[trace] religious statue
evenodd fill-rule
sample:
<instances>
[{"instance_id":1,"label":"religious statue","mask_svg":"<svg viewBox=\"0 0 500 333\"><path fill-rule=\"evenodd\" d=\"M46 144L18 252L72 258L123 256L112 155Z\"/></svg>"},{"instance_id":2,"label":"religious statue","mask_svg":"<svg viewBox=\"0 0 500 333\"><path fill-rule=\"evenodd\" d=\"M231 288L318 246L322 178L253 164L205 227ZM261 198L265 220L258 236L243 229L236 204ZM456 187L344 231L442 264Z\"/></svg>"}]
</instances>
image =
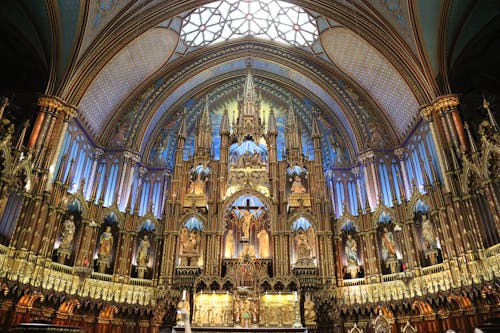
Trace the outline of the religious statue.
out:
<instances>
[{"instance_id":1,"label":"religious statue","mask_svg":"<svg viewBox=\"0 0 500 333\"><path fill-rule=\"evenodd\" d=\"M256 256L256 252L255 247L251 244L247 242L245 243L244 243L242 252L240 254L240 258L250 257L251 258L255 258Z\"/></svg>"},{"instance_id":2,"label":"religious statue","mask_svg":"<svg viewBox=\"0 0 500 333\"><path fill-rule=\"evenodd\" d=\"M422 214L422 232L426 247L430 250L433 249L437 248L437 244L436 239L432 225L430 221L427 217L428 216L424 214L423 216Z\"/></svg>"},{"instance_id":3,"label":"religious statue","mask_svg":"<svg viewBox=\"0 0 500 333\"><path fill-rule=\"evenodd\" d=\"M345 249L345 253L347 260L348 265L356 266L358 265L357 260L357 245L356 240L352 238L353 237L349 234L348 233L347 237Z\"/></svg>"},{"instance_id":4,"label":"religious statue","mask_svg":"<svg viewBox=\"0 0 500 333\"><path fill-rule=\"evenodd\" d=\"M269 247L269 237L268 233L265 229L261 229L257 234L257 236L259 243L259 257L262 258L269 258L270 254Z\"/></svg>"},{"instance_id":5,"label":"religious statue","mask_svg":"<svg viewBox=\"0 0 500 333\"><path fill-rule=\"evenodd\" d=\"M201 238L201 237L197 229L194 229L190 231L189 238L188 246L186 248L187 252L197 254L198 252L198 246L200 242Z\"/></svg>"},{"instance_id":6,"label":"religious statue","mask_svg":"<svg viewBox=\"0 0 500 333\"><path fill-rule=\"evenodd\" d=\"M62 249L67 249L71 248L71 244L74 236L75 230L74 216L70 215L63 223L63 229L62 231L61 240L59 248Z\"/></svg>"},{"instance_id":7,"label":"religious statue","mask_svg":"<svg viewBox=\"0 0 500 333\"><path fill-rule=\"evenodd\" d=\"M396 256L394 237L393 233L386 228L388 227L384 227L383 229L382 242L382 251L383 257L384 259L391 258L395 258Z\"/></svg>"},{"instance_id":8,"label":"religious statue","mask_svg":"<svg viewBox=\"0 0 500 333\"><path fill-rule=\"evenodd\" d=\"M241 227L243 236L242 237L243 240L249 240L250 236L250 229L253 219L255 219L258 213L262 208L263 207L260 207L256 210L252 212L251 211L246 209L242 210L241 210L236 207L233 208L237 211L237 212L241 214Z\"/></svg>"},{"instance_id":9,"label":"religious statue","mask_svg":"<svg viewBox=\"0 0 500 333\"><path fill-rule=\"evenodd\" d=\"M149 250L151 246L150 242L147 235L144 235L143 239L139 242L137 253L137 264L140 266L145 266L148 264L149 254Z\"/></svg>"},{"instance_id":10,"label":"religious statue","mask_svg":"<svg viewBox=\"0 0 500 333\"><path fill-rule=\"evenodd\" d=\"M177 306L177 310L176 321L177 326L181 326L182 327L189 323L190 307L189 302L183 297L179 302Z\"/></svg>"},{"instance_id":11,"label":"religious statue","mask_svg":"<svg viewBox=\"0 0 500 333\"><path fill-rule=\"evenodd\" d=\"M308 326L315 326L316 324L316 317L315 304L312 298L308 293L306 297L304 304L304 317L305 325Z\"/></svg>"},{"instance_id":12,"label":"religious statue","mask_svg":"<svg viewBox=\"0 0 500 333\"><path fill-rule=\"evenodd\" d=\"M292 184L291 189L291 193L294 194L301 194L306 192L306 190L301 181L301 180L300 176L296 175L295 178L294 182Z\"/></svg>"},{"instance_id":13,"label":"religious statue","mask_svg":"<svg viewBox=\"0 0 500 333\"><path fill-rule=\"evenodd\" d=\"M99 243L98 258L101 259L105 259L109 260L111 257L111 253L113 245L113 236L111 232L111 228L110 226L106 226L104 231L101 235L99 239Z\"/></svg>"},{"instance_id":14,"label":"religious statue","mask_svg":"<svg viewBox=\"0 0 500 333\"><path fill-rule=\"evenodd\" d=\"M204 195L205 193L205 182L202 178L201 173L196 173L196 177L195 181L190 180L190 185L187 192L189 194L200 195Z\"/></svg>"},{"instance_id":15,"label":"religious statue","mask_svg":"<svg viewBox=\"0 0 500 333\"><path fill-rule=\"evenodd\" d=\"M234 241L233 230L230 229L227 233L226 235L225 248L225 257L228 258L232 258L234 255Z\"/></svg>"},{"instance_id":16,"label":"religious statue","mask_svg":"<svg viewBox=\"0 0 500 333\"><path fill-rule=\"evenodd\" d=\"M180 238L180 252L181 254L186 252L185 248L188 244L189 242L189 230L185 226L181 229Z\"/></svg>"},{"instance_id":17,"label":"religious statue","mask_svg":"<svg viewBox=\"0 0 500 333\"><path fill-rule=\"evenodd\" d=\"M298 258L310 258L312 249L308 241L307 235L306 234L303 230L299 230L296 235L295 238L296 249Z\"/></svg>"}]
</instances>

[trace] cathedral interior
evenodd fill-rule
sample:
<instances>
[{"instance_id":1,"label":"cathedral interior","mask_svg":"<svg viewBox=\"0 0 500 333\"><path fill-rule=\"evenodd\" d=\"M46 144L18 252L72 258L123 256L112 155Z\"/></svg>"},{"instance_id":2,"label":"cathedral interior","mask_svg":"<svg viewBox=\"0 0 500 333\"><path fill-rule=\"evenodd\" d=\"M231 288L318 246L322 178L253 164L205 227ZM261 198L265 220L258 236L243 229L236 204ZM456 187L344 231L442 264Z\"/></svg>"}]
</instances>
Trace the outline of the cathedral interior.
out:
<instances>
[{"instance_id":1,"label":"cathedral interior","mask_svg":"<svg viewBox=\"0 0 500 333\"><path fill-rule=\"evenodd\" d=\"M205 332L446 332L500 331L500 143L499 120L500 80L500 1L488 0L202 0L170 1L162 0L7 0L0 3L0 286L0 332L28 323L73 327L88 333Z\"/></svg>"}]
</instances>

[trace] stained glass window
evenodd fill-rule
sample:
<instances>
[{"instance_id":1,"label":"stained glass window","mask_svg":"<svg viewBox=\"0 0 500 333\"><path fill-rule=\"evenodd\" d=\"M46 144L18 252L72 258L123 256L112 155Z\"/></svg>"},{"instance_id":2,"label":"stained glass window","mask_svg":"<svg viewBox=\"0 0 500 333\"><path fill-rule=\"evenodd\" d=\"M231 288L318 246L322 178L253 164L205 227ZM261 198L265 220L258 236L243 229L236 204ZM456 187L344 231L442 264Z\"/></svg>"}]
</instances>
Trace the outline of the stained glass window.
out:
<instances>
[{"instance_id":1,"label":"stained glass window","mask_svg":"<svg viewBox=\"0 0 500 333\"><path fill-rule=\"evenodd\" d=\"M184 19L181 32L181 37L189 47L204 46L213 43L239 37L250 36L277 41L295 46L311 47L318 37L318 31L315 18L300 7L283 1L275 0L223 0L213 2L197 8Z\"/></svg>"}]
</instances>

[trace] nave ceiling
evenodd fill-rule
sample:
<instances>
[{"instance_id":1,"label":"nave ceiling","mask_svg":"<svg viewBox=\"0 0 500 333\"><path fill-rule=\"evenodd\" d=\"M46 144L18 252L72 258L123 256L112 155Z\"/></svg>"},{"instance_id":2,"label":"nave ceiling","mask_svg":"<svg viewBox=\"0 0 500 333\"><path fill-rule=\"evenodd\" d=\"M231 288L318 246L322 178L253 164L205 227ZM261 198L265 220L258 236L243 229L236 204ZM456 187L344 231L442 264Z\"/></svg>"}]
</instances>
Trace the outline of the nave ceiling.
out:
<instances>
[{"instance_id":1,"label":"nave ceiling","mask_svg":"<svg viewBox=\"0 0 500 333\"><path fill-rule=\"evenodd\" d=\"M182 40L182 24L195 9L213 1L127 1L105 0L77 1L38 1L12 0L2 3L2 32L9 37L2 42L8 51L1 57L9 60L11 66L29 63L22 78L13 74L11 68L5 71L16 83L19 90L32 90L57 96L80 109L78 120L93 141L102 146L114 149L126 148L141 153L144 162L154 163L154 148L169 134L175 140L175 122L185 107L192 125L207 94L214 107L214 120L224 104L230 105L240 88L250 60L257 87L263 94L264 106L272 106L285 112L291 98L307 133L310 133L310 119L315 108L321 116L320 128L324 138L334 137L345 145L351 158L366 148L374 123L385 133L388 147L399 146L417 123L419 108L440 95L455 91L453 86L470 91L480 88L461 84L471 75L457 65L469 62L471 43L492 36L498 31L500 7L495 1L484 0L474 1L381 1L288 1L301 7L313 18L318 30L318 39L304 47L247 36L198 47L190 47ZM491 80L484 88L495 92L497 81ZM484 57L490 57L495 48L486 49L483 41ZM127 140L121 139L121 131L127 133ZM450 88L449 77L457 78ZM485 70L475 63L480 74Z\"/></svg>"}]
</instances>

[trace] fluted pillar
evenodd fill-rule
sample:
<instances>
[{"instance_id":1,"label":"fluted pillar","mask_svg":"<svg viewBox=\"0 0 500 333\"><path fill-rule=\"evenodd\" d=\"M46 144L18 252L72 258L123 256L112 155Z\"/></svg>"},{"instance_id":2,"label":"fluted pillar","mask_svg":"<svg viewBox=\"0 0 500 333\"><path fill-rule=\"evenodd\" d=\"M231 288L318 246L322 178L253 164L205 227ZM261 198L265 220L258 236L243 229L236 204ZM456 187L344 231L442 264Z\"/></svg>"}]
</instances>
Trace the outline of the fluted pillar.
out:
<instances>
[{"instance_id":1,"label":"fluted pillar","mask_svg":"<svg viewBox=\"0 0 500 333\"><path fill-rule=\"evenodd\" d=\"M46 185L46 190L50 192L53 182L54 174L56 165L59 158L67 129L70 121L78 115L78 113L75 107L64 105L61 111L63 113L63 117L61 125L58 129L58 132L53 134L55 139L57 139L57 143L53 151L49 168L49 178Z\"/></svg>"},{"instance_id":2,"label":"fluted pillar","mask_svg":"<svg viewBox=\"0 0 500 333\"><path fill-rule=\"evenodd\" d=\"M434 120L433 109L432 104L424 107L420 110L420 114L424 120L428 122L431 133L432 138L435 145L435 150L437 155L439 167L440 167L443 180L444 187L446 192L450 192L450 187L448 179L446 176L447 169L445 165L445 157L443 148L442 141L438 133L437 127Z\"/></svg>"}]
</instances>

